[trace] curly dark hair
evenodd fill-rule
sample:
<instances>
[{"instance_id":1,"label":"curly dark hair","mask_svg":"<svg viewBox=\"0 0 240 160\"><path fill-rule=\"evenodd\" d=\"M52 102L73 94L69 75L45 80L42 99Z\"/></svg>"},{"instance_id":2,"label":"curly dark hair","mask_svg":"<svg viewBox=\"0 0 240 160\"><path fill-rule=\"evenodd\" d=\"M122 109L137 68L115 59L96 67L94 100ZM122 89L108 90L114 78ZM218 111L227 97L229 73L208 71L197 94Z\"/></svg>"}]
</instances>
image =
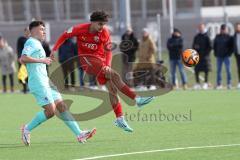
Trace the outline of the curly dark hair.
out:
<instances>
[{"instance_id":1,"label":"curly dark hair","mask_svg":"<svg viewBox=\"0 0 240 160\"><path fill-rule=\"evenodd\" d=\"M95 21L108 22L109 15L104 11L96 11L92 13L90 17L90 21L93 22Z\"/></svg>"}]
</instances>

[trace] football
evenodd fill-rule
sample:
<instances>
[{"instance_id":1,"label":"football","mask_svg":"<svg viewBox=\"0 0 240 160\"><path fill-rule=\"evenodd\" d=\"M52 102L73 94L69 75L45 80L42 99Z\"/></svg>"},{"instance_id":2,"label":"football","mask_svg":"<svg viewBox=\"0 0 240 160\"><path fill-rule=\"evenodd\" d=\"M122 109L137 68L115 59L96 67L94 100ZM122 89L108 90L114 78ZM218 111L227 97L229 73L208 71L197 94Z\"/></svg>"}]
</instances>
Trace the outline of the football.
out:
<instances>
[{"instance_id":1,"label":"football","mask_svg":"<svg viewBox=\"0 0 240 160\"><path fill-rule=\"evenodd\" d=\"M192 67L198 64L199 60L199 55L196 50L192 49L187 49L183 51L182 54L182 61L184 65L188 67Z\"/></svg>"}]
</instances>

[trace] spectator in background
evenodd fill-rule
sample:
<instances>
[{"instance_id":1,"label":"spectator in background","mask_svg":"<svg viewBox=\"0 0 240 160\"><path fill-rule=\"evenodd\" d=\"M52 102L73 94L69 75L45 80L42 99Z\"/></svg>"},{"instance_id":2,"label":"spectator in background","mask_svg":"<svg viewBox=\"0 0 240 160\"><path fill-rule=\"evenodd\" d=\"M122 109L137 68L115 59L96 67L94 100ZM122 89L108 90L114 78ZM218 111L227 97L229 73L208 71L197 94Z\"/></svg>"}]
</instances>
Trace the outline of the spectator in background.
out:
<instances>
[{"instance_id":1,"label":"spectator in background","mask_svg":"<svg viewBox=\"0 0 240 160\"><path fill-rule=\"evenodd\" d=\"M84 87L85 83L84 82L84 71L82 67L81 66L80 62L78 58L74 58L74 61L78 62L77 63L79 77L78 75L79 79L79 81L80 87ZM74 38L72 38L74 45L74 49L75 49L74 53L75 53L74 57L77 57L78 55L77 43L76 40L77 40L76 37Z\"/></svg>"},{"instance_id":2,"label":"spectator in background","mask_svg":"<svg viewBox=\"0 0 240 160\"><path fill-rule=\"evenodd\" d=\"M51 52L50 46L48 42L47 41L43 41L42 44L44 50L46 54L46 57L49 57ZM46 66L47 72L49 75L49 66L48 65Z\"/></svg>"},{"instance_id":3,"label":"spectator in background","mask_svg":"<svg viewBox=\"0 0 240 160\"><path fill-rule=\"evenodd\" d=\"M65 89L69 89L69 80L68 75L70 75L71 80L71 84L72 90L74 86L75 88L75 81L74 64L75 64L74 61L73 57L78 53L74 53L76 52L75 45L72 39L67 39L61 46L59 49L59 61L61 65L62 68L65 81L64 83L65 85Z\"/></svg>"},{"instance_id":4,"label":"spectator in background","mask_svg":"<svg viewBox=\"0 0 240 160\"><path fill-rule=\"evenodd\" d=\"M1 34L0 35L0 61L2 77L3 91L3 93L6 93L7 91L7 87L6 82L7 76L9 77L10 81L10 87L11 92L14 92L14 72L16 71L15 64L16 57L14 52L12 48L9 46L8 45L4 38L3 38Z\"/></svg>"},{"instance_id":5,"label":"spectator in background","mask_svg":"<svg viewBox=\"0 0 240 160\"><path fill-rule=\"evenodd\" d=\"M226 68L227 76L227 88L230 89L231 89L231 64L230 57L233 51L233 43L232 38L229 34L227 26L224 24L222 24L220 28L220 34L217 35L214 40L214 54L217 59L217 84L216 89L222 89L222 77L221 73L222 69L222 64L224 63Z\"/></svg>"},{"instance_id":6,"label":"spectator in background","mask_svg":"<svg viewBox=\"0 0 240 160\"><path fill-rule=\"evenodd\" d=\"M134 71L136 74L139 73L141 74L142 71L151 71L152 73L153 67L153 63L157 62L156 61L156 55L155 57L156 51L156 47L155 43L152 39L148 30L149 29L144 28L143 30L143 34L139 47L137 54L137 61L138 63L135 68ZM148 78L143 76L142 78L134 79L134 85L136 86L140 84L141 85L143 85L143 87L147 87L146 86L151 89L152 86L153 88L152 84L154 84L153 79L151 76L150 79L146 79ZM138 77L141 75L134 75L134 77ZM145 88L144 88L142 89L147 89Z\"/></svg>"},{"instance_id":7,"label":"spectator in background","mask_svg":"<svg viewBox=\"0 0 240 160\"><path fill-rule=\"evenodd\" d=\"M30 32L27 26L25 29L24 27L24 35L19 37L17 41L17 55L18 59L21 57L22 51L24 47L24 45L27 40L30 36ZM21 65L22 64L18 63L19 65L18 64L19 68Z\"/></svg>"},{"instance_id":8,"label":"spectator in background","mask_svg":"<svg viewBox=\"0 0 240 160\"><path fill-rule=\"evenodd\" d=\"M178 88L178 86L176 84L176 67L178 66L182 82L183 88L184 89L188 88L187 87L187 79L185 71L184 73L184 68L180 57L183 50L183 39L181 33L178 29L175 28L172 34L171 38L169 38L167 42L167 46L169 54L170 64L170 68L171 78L172 84L174 88Z\"/></svg>"},{"instance_id":9,"label":"spectator in background","mask_svg":"<svg viewBox=\"0 0 240 160\"><path fill-rule=\"evenodd\" d=\"M199 77L199 73L204 71L205 75L204 83L202 87L204 89L208 89L208 74L211 69L210 54L212 48L211 47L211 42L204 24L202 22L198 27L198 33L194 38L192 48L196 50L199 53L200 59L199 63L195 66L195 74L196 84L194 87L194 89L201 89L201 88Z\"/></svg>"},{"instance_id":10,"label":"spectator in background","mask_svg":"<svg viewBox=\"0 0 240 160\"><path fill-rule=\"evenodd\" d=\"M234 51L237 64L238 79L238 83L237 88L240 89L240 23L237 23L235 27L234 42Z\"/></svg>"},{"instance_id":11,"label":"spectator in background","mask_svg":"<svg viewBox=\"0 0 240 160\"><path fill-rule=\"evenodd\" d=\"M24 35L19 37L17 41L17 55L18 59L21 57L22 51L24 47L24 45L27 40L30 36L30 32L28 27L27 27L25 28L24 29ZM23 88L22 91L23 93L27 93L27 80L26 78L26 83L22 83L22 81L18 81L22 84ZM20 68L21 64L18 62L18 71Z\"/></svg>"},{"instance_id":12,"label":"spectator in background","mask_svg":"<svg viewBox=\"0 0 240 160\"><path fill-rule=\"evenodd\" d=\"M135 62L136 55L135 54L137 50L139 45L138 41L133 32L132 28L129 27L126 32L122 35L120 47L121 52L125 54L122 58L123 63L123 67L122 71L123 77L124 82L131 86L133 85L130 79L128 81L128 78L126 76L127 73L132 71L132 63Z\"/></svg>"}]
</instances>

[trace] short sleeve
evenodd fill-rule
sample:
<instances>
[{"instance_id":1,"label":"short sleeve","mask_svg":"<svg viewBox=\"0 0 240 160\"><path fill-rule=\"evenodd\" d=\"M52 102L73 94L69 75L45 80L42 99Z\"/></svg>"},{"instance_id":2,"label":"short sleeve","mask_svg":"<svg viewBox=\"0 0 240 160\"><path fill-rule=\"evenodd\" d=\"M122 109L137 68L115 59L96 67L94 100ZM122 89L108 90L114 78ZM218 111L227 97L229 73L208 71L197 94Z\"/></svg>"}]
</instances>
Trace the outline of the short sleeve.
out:
<instances>
[{"instance_id":1,"label":"short sleeve","mask_svg":"<svg viewBox=\"0 0 240 160\"><path fill-rule=\"evenodd\" d=\"M22 55L31 56L32 54L33 52L34 54L34 49L35 51L33 44L32 43L26 42L22 51Z\"/></svg>"}]
</instances>

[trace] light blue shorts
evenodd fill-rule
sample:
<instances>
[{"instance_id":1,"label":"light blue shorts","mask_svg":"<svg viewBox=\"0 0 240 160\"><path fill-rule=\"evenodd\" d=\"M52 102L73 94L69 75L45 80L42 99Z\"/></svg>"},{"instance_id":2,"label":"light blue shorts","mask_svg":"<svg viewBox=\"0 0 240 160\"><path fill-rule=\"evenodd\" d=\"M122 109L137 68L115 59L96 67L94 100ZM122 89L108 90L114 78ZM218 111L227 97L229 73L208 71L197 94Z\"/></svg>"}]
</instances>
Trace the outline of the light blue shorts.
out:
<instances>
[{"instance_id":1,"label":"light blue shorts","mask_svg":"<svg viewBox=\"0 0 240 160\"><path fill-rule=\"evenodd\" d=\"M58 100L62 100L61 94L58 91L55 87L51 87L50 86L46 87L40 87L37 89L32 90L30 91L34 96L36 100L38 105L42 107L46 105L54 103L54 101Z\"/></svg>"}]
</instances>

